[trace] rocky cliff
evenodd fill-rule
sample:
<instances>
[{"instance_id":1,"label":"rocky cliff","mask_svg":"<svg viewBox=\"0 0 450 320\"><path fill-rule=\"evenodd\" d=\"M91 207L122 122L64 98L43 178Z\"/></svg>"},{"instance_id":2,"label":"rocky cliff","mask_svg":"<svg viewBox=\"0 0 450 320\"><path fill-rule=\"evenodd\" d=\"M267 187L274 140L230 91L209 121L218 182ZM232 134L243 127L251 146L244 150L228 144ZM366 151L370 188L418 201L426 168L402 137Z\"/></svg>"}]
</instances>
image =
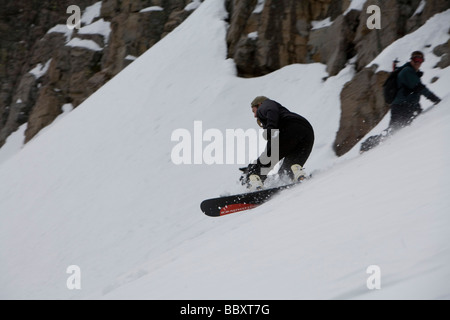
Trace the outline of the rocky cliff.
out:
<instances>
[{"instance_id":1,"label":"rocky cliff","mask_svg":"<svg viewBox=\"0 0 450 320\"><path fill-rule=\"evenodd\" d=\"M27 142L66 109L74 108L140 55L179 25L203 1L197 0L84 0L70 1L5 0L0 3L0 147L6 138L22 124L27 123L26 138ZM355 77L341 91L342 114L340 128L335 140L335 150L338 155L344 154L379 121L388 110L382 98L381 85L388 74L380 72L364 67L393 41L418 28L431 16L450 7L449 0L404 0L368 1L332 0L224 0L229 13L227 38L228 56L235 61L239 76L252 77L264 75L289 64L320 62L326 64L329 75L335 75L349 63L354 63ZM75 3L82 10L81 29L70 30L65 24L68 18L67 7ZM371 4L379 6L382 12L381 29L368 29L366 7ZM449 43L436 49L436 54L442 56L441 67L447 67L449 58Z\"/></svg>"},{"instance_id":2,"label":"rocky cliff","mask_svg":"<svg viewBox=\"0 0 450 320\"><path fill-rule=\"evenodd\" d=\"M0 146L4 143L6 138L22 124L27 122L26 141L28 141L58 116L65 105L68 109L76 107L100 87L177 26L200 4L200 0L77 0L47 1L38 0L3 0L0 6ZM66 9L73 4L77 5L81 12L81 29L69 29L66 24L72 13Z\"/></svg>"},{"instance_id":3,"label":"rocky cliff","mask_svg":"<svg viewBox=\"0 0 450 320\"><path fill-rule=\"evenodd\" d=\"M291 63L305 63L320 62L326 64L330 76L335 75L349 63L354 64L355 76L341 91L341 106L342 112L339 130L334 144L336 154L340 156L348 151L381 120L390 108L383 102L382 85L388 76L386 72L375 73L373 68L365 68L381 51L394 41L419 28L432 16L449 8L450 1L446 0L423 1L419 0L354 1L346 0L306 0L302 1L290 0L227 0L227 6L230 13L230 27L227 39L230 57L234 59L240 76L249 77L264 75ZM367 12L368 5L378 5L381 13L381 29L369 29L366 24L370 16ZM448 65L450 47L447 42L436 51L442 58L440 65L442 68Z\"/></svg>"}]
</instances>

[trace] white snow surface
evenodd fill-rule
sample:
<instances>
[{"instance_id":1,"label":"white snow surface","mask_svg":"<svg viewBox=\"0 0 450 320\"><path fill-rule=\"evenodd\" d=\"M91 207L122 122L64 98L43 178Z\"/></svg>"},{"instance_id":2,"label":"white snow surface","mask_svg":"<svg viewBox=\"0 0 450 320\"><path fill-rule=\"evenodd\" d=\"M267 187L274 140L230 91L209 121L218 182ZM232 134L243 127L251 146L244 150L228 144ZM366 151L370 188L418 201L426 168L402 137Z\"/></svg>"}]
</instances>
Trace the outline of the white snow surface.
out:
<instances>
[{"instance_id":1,"label":"white snow surface","mask_svg":"<svg viewBox=\"0 0 450 320\"><path fill-rule=\"evenodd\" d=\"M426 5L426 0L421 0L420 4L419 5L413 15L413 16L418 15L419 15L423 12L424 8Z\"/></svg>"},{"instance_id":2,"label":"white snow surface","mask_svg":"<svg viewBox=\"0 0 450 320\"><path fill-rule=\"evenodd\" d=\"M42 76L46 74L48 70L52 59L49 59L44 65L40 63L34 68L28 72L30 73L37 79L41 78Z\"/></svg>"},{"instance_id":3,"label":"white snow surface","mask_svg":"<svg viewBox=\"0 0 450 320\"><path fill-rule=\"evenodd\" d=\"M159 11L163 11L164 9L162 7L158 6L150 6L152 7L148 7L143 9L138 12L142 13L149 12Z\"/></svg>"},{"instance_id":4,"label":"white snow surface","mask_svg":"<svg viewBox=\"0 0 450 320\"><path fill-rule=\"evenodd\" d=\"M94 20L96 18L100 16L101 12L102 1L99 1L90 6L87 7L84 11L81 17L81 23L87 25L91 24Z\"/></svg>"},{"instance_id":5,"label":"white snow surface","mask_svg":"<svg viewBox=\"0 0 450 320\"><path fill-rule=\"evenodd\" d=\"M94 51L99 51L103 50L95 41L87 39L73 38L66 44L66 46L82 48Z\"/></svg>"},{"instance_id":6,"label":"white snow surface","mask_svg":"<svg viewBox=\"0 0 450 320\"><path fill-rule=\"evenodd\" d=\"M98 34L103 36L104 38L104 43L107 44L109 40L111 30L110 26L110 22L105 21L102 19L100 19L89 25L87 25L81 28L78 32L80 34Z\"/></svg>"},{"instance_id":7,"label":"white snow surface","mask_svg":"<svg viewBox=\"0 0 450 320\"><path fill-rule=\"evenodd\" d=\"M341 88L354 74L351 66L324 81L326 67L322 64L292 65L265 76L253 79L237 78L233 61L226 58L226 13L222 1L206 0L184 23L145 53L83 103L26 145L15 155L0 165L0 299L303 299L450 299L450 197L450 150L447 139L450 135L449 69L434 69L426 60L423 71L439 77L438 82L424 83L444 100L440 104L376 149L362 155L357 152L358 146L340 159L333 154L332 145L339 126ZM253 98L263 94L310 119L316 133L315 147L305 167L315 176L301 185L285 191L266 204L255 209L218 218L207 217L199 210L201 200L242 189L237 185L239 165L173 165L170 156L175 143L170 140L172 132L180 127L192 130L194 121L201 120L204 129L257 128L249 106ZM68 290L66 268L76 264L81 270L81 289ZM369 291L367 267L377 265L381 271L381 289ZM414 43L401 43L402 49L415 50ZM441 19L449 19L444 14L434 22L440 27ZM449 35L442 35L441 43L446 42Z\"/></svg>"},{"instance_id":8,"label":"white snow surface","mask_svg":"<svg viewBox=\"0 0 450 320\"><path fill-rule=\"evenodd\" d=\"M319 21L311 21L311 23L312 29L310 30L315 30L320 29L322 28L331 26L333 23L333 21L331 21L331 17L327 17L326 19Z\"/></svg>"},{"instance_id":9,"label":"white snow surface","mask_svg":"<svg viewBox=\"0 0 450 320\"><path fill-rule=\"evenodd\" d=\"M192 0L192 2L186 5L184 9L185 11L189 11L196 10L201 4L202 0Z\"/></svg>"},{"instance_id":10,"label":"white snow surface","mask_svg":"<svg viewBox=\"0 0 450 320\"><path fill-rule=\"evenodd\" d=\"M254 14L258 14L262 13L263 9L264 9L265 1L266 0L258 0L256 5L255 8L252 13Z\"/></svg>"},{"instance_id":11,"label":"white snow surface","mask_svg":"<svg viewBox=\"0 0 450 320\"><path fill-rule=\"evenodd\" d=\"M58 24L56 25L47 31L47 33L62 33L65 35L66 41L67 42L69 42L71 38L73 31L73 29L68 28L66 24Z\"/></svg>"},{"instance_id":12,"label":"white snow surface","mask_svg":"<svg viewBox=\"0 0 450 320\"><path fill-rule=\"evenodd\" d=\"M362 11L365 3L366 3L366 0L351 0L351 2L349 6L344 13L345 16L347 14L352 10Z\"/></svg>"},{"instance_id":13,"label":"white snow surface","mask_svg":"<svg viewBox=\"0 0 450 320\"><path fill-rule=\"evenodd\" d=\"M11 134L10 134L2 148L0 148L0 165L4 162L18 153L23 146L25 138L25 131L27 127L27 124L22 124L16 131Z\"/></svg>"}]
</instances>

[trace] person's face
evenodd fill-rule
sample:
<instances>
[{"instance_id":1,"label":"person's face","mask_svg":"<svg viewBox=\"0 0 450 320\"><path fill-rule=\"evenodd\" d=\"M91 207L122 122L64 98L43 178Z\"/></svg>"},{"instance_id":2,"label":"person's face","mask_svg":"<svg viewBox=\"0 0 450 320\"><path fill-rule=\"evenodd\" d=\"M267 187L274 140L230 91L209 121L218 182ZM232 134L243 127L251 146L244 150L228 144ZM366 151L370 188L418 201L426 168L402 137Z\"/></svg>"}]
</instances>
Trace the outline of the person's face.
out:
<instances>
[{"instance_id":1,"label":"person's face","mask_svg":"<svg viewBox=\"0 0 450 320\"><path fill-rule=\"evenodd\" d=\"M257 112L258 106L252 106L252 111L254 115L255 118L257 118Z\"/></svg>"},{"instance_id":2,"label":"person's face","mask_svg":"<svg viewBox=\"0 0 450 320\"><path fill-rule=\"evenodd\" d=\"M411 60L411 63L412 65L415 69L417 71L419 70L423 62L424 62L424 58L419 56L415 57L414 56Z\"/></svg>"}]
</instances>

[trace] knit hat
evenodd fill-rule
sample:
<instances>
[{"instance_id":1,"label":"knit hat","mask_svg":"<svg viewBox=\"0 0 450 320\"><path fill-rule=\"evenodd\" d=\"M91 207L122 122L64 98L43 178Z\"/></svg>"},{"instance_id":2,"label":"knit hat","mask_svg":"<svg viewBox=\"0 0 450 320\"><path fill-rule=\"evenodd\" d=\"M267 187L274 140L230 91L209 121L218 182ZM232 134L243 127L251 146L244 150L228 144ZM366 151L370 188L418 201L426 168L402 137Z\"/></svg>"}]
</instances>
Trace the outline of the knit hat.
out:
<instances>
[{"instance_id":1,"label":"knit hat","mask_svg":"<svg viewBox=\"0 0 450 320\"><path fill-rule=\"evenodd\" d=\"M265 97L266 96L257 96L251 103L251 105L252 107L257 106L269 98Z\"/></svg>"}]
</instances>

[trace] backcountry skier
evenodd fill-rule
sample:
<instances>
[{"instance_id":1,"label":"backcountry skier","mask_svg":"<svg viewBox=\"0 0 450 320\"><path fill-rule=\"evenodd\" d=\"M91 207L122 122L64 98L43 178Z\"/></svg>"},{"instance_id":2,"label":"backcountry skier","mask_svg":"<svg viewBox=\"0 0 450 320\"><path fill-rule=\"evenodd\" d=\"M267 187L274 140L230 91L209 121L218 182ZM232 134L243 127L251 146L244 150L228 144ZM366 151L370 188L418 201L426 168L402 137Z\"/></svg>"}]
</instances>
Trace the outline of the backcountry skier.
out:
<instances>
[{"instance_id":1,"label":"backcountry skier","mask_svg":"<svg viewBox=\"0 0 450 320\"><path fill-rule=\"evenodd\" d=\"M379 144L385 139L400 129L411 124L416 117L423 111L419 102L422 94L437 105L441 100L424 85L422 84L421 79L423 72L419 70L424 60L424 54L420 51L414 51L411 55L410 60L400 68L395 69L393 73L398 72L395 79L396 83L396 90L395 97L391 104L391 117L389 127L380 134L369 137L361 144L360 152L364 152L373 148Z\"/></svg>"},{"instance_id":2,"label":"backcountry skier","mask_svg":"<svg viewBox=\"0 0 450 320\"><path fill-rule=\"evenodd\" d=\"M410 124L422 111L422 109L419 103L421 94L436 104L442 101L424 85L422 83L420 79L424 73L419 70L421 65L425 61L424 54L420 51L414 51L411 55L410 61L405 64L399 73L397 79L397 84L399 89L395 98L391 106L391 118L389 127L391 131L395 131Z\"/></svg>"},{"instance_id":3,"label":"backcountry skier","mask_svg":"<svg viewBox=\"0 0 450 320\"><path fill-rule=\"evenodd\" d=\"M250 164L247 168L240 168L245 173L241 178L242 182L252 189L261 189L269 171L277 164L272 161L268 162L262 159L267 159L271 158L272 153L278 151L278 160L284 159L278 173L280 175L286 175L296 182L305 179L305 174L303 167L309 156L312 150L314 142L314 131L310 123L303 117L290 111L277 102L264 96L257 96L251 103L251 108L259 125L266 129L267 145L265 150L255 163ZM277 146L279 150L271 150L271 146Z\"/></svg>"}]
</instances>

